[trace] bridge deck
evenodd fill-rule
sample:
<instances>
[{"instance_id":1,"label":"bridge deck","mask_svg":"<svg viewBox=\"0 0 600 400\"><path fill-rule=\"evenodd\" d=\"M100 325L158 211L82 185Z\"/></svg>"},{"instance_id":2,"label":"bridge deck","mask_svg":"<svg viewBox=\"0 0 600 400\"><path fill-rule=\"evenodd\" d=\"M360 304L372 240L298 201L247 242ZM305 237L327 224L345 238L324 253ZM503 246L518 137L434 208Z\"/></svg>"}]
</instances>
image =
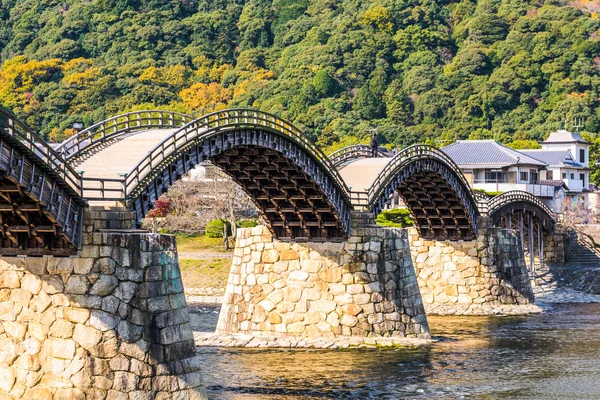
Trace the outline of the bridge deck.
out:
<instances>
[{"instance_id":1,"label":"bridge deck","mask_svg":"<svg viewBox=\"0 0 600 400\"><path fill-rule=\"evenodd\" d=\"M374 181L383 169L393 158L365 158L363 159L359 159L349 164L345 165L339 169L340 174L348 186L354 191L368 191Z\"/></svg>"},{"instance_id":2,"label":"bridge deck","mask_svg":"<svg viewBox=\"0 0 600 400\"><path fill-rule=\"evenodd\" d=\"M107 147L103 146L95 150L89 155L75 165L77 169L84 171L84 177L91 178L103 178L118 179L120 174L129 173L152 149L175 131L172 129L155 129L151 130L139 131L119 137Z\"/></svg>"}]
</instances>

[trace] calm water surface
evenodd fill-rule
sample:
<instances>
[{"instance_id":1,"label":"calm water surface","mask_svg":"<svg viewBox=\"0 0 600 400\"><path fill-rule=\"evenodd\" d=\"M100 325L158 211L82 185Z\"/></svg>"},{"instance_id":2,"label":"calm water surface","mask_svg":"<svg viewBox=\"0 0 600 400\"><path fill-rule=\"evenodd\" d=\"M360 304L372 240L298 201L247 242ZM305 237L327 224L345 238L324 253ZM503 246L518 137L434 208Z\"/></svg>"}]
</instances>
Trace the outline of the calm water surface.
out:
<instances>
[{"instance_id":1,"label":"calm water surface","mask_svg":"<svg viewBox=\"0 0 600 400\"><path fill-rule=\"evenodd\" d=\"M556 306L553 310L542 315L518 317L429 317L432 334L440 341L428 346L413 350L363 349L330 351L318 350L301 350L201 349L204 356L203 374L211 398L222 399L444 399L600 399L600 304L567 304Z\"/></svg>"}]
</instances>

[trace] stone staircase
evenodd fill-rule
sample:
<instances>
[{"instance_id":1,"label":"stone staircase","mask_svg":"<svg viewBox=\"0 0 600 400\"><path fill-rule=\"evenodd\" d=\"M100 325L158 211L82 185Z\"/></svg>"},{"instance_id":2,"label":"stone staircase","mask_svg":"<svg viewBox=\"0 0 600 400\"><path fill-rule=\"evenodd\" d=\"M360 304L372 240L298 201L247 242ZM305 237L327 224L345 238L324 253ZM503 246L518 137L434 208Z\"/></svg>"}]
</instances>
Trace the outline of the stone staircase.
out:
<instances>
[{"instance_id":1,"label":"stone staircase","mask_svg":"<svg viewBox=\"0 0 600 400\"><path fill-rule=\"evenodd\" d=\"M596 248L594 244L587 236L575 233L570 235L566 256L566 261L570 263L587 264L600 264L600 249Z\"/></svg>"}]
</instances>

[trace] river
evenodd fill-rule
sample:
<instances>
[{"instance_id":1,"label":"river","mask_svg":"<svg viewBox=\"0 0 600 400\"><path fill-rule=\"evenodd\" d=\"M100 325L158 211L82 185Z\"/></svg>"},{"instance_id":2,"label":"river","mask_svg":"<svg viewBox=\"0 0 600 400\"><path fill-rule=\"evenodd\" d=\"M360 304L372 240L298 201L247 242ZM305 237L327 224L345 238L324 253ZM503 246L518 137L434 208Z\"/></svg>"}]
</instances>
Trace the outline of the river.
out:
<instances>
[{"instance_id":1,"label":"river","mask_svg":"<svg viewBox=\"0 0 600 400\"><path fill-rule=\"evenodd\" d=\"M543 314L514 317L429 317L431 331L437 341L429 345L413 349L387 349L383 348L336 350L273 350L198 348L203 356L203 374L210 398L219 399L490 399L600 399L600 304L559 304Z\"/></svg>"}]
</instances>

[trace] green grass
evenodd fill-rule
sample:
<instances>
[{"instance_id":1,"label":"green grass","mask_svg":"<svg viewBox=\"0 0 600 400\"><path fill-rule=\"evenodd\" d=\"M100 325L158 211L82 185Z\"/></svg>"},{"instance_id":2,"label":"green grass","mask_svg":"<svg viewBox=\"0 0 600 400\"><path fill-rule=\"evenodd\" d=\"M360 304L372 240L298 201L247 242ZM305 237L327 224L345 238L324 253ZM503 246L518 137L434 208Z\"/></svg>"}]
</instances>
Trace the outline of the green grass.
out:
<instances>
[{"instance_id":1,"label":"green grass","mask_svg":"<svg viewBox=\"0 0 600 400\"><path fill-rule=\"evenodd\" d=\"M232 260L229 258L215 258L211 259L179 259L183 283L186 288L202 288L207 287L224 288L226 285Z\"/></svg>"},{"instance_id":2,"label":"green grass","mask_svg":"<svg viewBox=\"0 0 600 400\"><path fill-rule=\"evenodd\" d=\"M199 250L206 250L208 249L218 251L224 251L223 242L223 238L210 238L206 236L202 235L195 236L185 235L176 235L177 247L178 252L193 252Z\"/></svg>"}]
</instances>

